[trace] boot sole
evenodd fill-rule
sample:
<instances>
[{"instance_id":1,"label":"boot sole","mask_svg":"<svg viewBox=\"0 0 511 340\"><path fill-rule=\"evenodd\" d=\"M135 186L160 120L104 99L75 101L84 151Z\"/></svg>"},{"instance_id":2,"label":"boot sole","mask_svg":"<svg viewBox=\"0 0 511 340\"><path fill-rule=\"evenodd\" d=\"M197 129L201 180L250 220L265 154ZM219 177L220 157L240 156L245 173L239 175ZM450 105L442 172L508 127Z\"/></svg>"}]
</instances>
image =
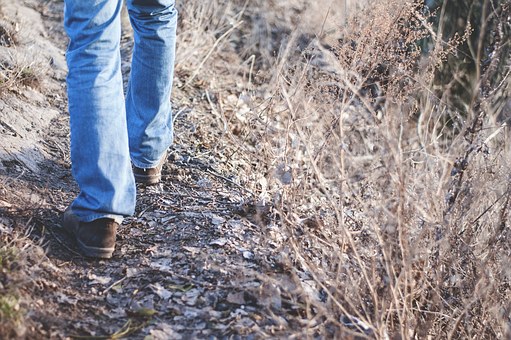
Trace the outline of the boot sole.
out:
<instances>
[{"instance_id":1,"label":"boot sole","mask_svg":"<svg viewBox=\"0 0 511 340\"><path fill-rule=\"evenodd\" d=\"M152 185L157 184L161 181L161 174L159 175L148 176L140 175L135 175L135 179L136 183L148 185Z\"/></svg>"},{"instance_id":2,"label":"boot sole","mask_svg":"<svg viewBox=\"0 0 511 340\"><path fill-rule=\"evenodd\" d=\"M96 258L100 258L107 259L111 258L114 251L114 248L100 248L88 246L83 243L77 238L76 237L76 242L80 251L81 254L87 257Z\"/></svg>"}]
</instances>

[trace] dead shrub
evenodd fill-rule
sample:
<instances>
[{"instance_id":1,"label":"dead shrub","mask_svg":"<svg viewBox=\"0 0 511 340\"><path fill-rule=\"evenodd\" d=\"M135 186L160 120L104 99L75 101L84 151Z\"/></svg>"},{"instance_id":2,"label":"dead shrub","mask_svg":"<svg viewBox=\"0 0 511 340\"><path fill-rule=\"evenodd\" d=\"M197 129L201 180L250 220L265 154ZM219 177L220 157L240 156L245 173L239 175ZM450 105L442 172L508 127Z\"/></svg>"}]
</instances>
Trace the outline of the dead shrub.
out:
<instances>
[{"instance_id":1,"label":"dead shrub","mask_svg":"<svg viewBox=\"0 0 511 340\"><path fill-rule=\"evenodd\" d=\"M1 51L6 53L0 53L3 57L0 62L0 89L12 91L17 91L21 88L26 87L37 88L40 86L41 82L48 70L48 65L46 65L41 61L37 60L33 60L14 50L12 51Z\"/></svg>"},{"instance_id":2,"label":"dead shrub","mask_svg":"<svg viewBox=\"0 0 511 340\"><path fill-rule=\"evenodd\" d=\"M0 46L10 47L14 45L15 43L14 36L9 29L0 22Z\"/></svg>"},{"instance_id":3,"label":"dead shrub","mask_svg":"<svg viewBox=\"0 0 511 340\"><path fill-rule=\"evenodd\" d=\"M20 338L25 335L26 329L25 313L23 309L23 302L20 297L20 289L25 285L24 281L26 280L25 273L23 273L25 264L23 256L18 247L21 243L19 238L11 237L4 233L7 229L0 220L0 228L2 232L0 239L0 333L7 338Z\"/></svg>"},{"instance_id":4,"label":"dead shrub","mask_svg":"<svg viewBox=\"0 0 511 340\"><path fill-rule=\"evenodd\" d=\"M32 56L22 50L17 48L17 32L15 28L16 23L9 23L0 19L0 90L16 91L20 88L27 87L38 88L42 80L48 71L49 67L45 61L36 57Z\"/></svg>"},{"instance_id":5,"label":"dead shrub","mask_svg":"<svg viewBox=\"0 0 511 340\"><path fill-rule=\"evenodd\" d=\"M294 17L284 10L255 14L247 7L248 32L272 32L247 39L246 51L259 50L258 90L251 92L251 111L239 136L247 146L243 150L252 160L252 190L259 193L261 201L270 202L277 208L286 235L278 240L287 273L297 278L301 286L295 293L303 308L299 316L310 321L301 334L332 336L360 335L379 338L505 338L510 336L509 239L509 177L507 169L510 160L507 127L495 125L494 112L484 103L508 101L508 94L498 90L509 86L509 76L499 76L500 82L483 96L477 95L468 108L469 114L464 115L451 105L449 88L434 82L436 72L456 54L469 35L463 34L438 42L424 55L420 42L438 38L424 7L417 2L378 1L349 20L337 45L327 44L296 24L309 7L302 1ZM480 90L487 73L482 70L475 82ZM506 60L504 70L509 70L509 56L501 55ZM282 33L282 40L271 40L277 32ZM256 2L250 6L272 6ZM277 30L281 22L287 29ZM309 37L304 45L301 40L304 36Z\"/></svg>"}]
</instances>

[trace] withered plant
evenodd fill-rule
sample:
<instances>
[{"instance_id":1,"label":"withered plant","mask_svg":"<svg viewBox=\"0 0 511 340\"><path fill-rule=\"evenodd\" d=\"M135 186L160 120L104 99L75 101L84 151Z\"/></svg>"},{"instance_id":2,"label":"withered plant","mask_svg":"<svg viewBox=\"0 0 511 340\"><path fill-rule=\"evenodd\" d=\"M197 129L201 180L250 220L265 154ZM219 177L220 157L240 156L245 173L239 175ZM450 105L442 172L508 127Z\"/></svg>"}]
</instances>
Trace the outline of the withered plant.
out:
<instances>
[{"instance_id":1,"label":"withered plant","mask_svg":"<svg viewBox=\"0 0 511 340\"><path fill-rule=\"evenodd\" d=\"M509 39L509 5L504 2L484 1L489 12L475 20L466 17L467 24L455 34L442 34L443 25L435 25L435 18L447 14L441 9L428 9L421 2L377 1L351 16L334 41L321 27L328 19L329 2L324 0L324 18L315 27L302 24L309 7L304 3L274 12L268 10L277 4L250 3L245 12L249 25L244 53L257 59L259 88L252 92L252 115L245 121L244 142L254 145L243 149L259 161L252 164L254 190L259 192L261 201L270 202L277 210L276 220L285 227L286 237L280 242L286 270L296 277L302 288L297 301L304 303L302 316L309 319L307 334L346 336L354 333L377 338L505 338L510 336L510 298L509 165L508 129L500 117L509 113ZM476 71L465 74L461 66L450 76L471 87L462 109L457 104L459 94L444 79L446 67L462 57L468 52ZM494 43L489 49L486 39L489 35Z\"/></svg>"}]
</instances>

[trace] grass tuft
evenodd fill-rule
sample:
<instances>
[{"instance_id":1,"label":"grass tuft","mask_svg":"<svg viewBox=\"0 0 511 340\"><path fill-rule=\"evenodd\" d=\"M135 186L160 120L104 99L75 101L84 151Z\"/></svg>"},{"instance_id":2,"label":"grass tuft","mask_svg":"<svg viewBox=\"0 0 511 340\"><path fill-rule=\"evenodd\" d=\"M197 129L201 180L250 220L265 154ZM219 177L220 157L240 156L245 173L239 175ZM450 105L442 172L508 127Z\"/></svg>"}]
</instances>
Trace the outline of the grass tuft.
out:
<instances>
[{"instance_id":1,"label":"grass tuft","mask_svg":"<svg viewBox=\"0 0 511 340\"><path fill-rule=\"evenodd\" d=\"M25 316L25 312L21 306L22 303L19 296L20 282L20 272L22 265L19 261L23 260L19 256L19 249L12 242L8 242L5 236L0 241L0 333L7 338L14 338L21 337L26 333Z\"/></svg>"}]
</instances>

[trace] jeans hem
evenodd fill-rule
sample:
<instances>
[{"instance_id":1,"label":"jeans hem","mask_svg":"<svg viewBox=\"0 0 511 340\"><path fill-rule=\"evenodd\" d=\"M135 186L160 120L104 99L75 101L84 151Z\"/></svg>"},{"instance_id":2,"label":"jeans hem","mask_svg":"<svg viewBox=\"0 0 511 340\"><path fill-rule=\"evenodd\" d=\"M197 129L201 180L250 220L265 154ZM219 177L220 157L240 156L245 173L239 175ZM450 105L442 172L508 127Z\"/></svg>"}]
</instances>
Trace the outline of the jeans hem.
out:
<instances>
[{"instance_id":1,"label":"jeans hem","mask_svg":"<svg viewBox=\"0 0 511 340\"><path fill-rule=\"evenodd\" d=\"M124 216L112 214L101 214L97 213L95 214L89 215L85 217L83 216L76 215L79 221L87 223L100 219L104 218L113 219L116 223L121 224L124 219Z\"/></svg>"},{"instance_id":2,"label":"jeans hem","mask_svg":"<svg viewBox=\"0 0 511 340\"><path fill-rule=\"evenodd\" d=\"M152 163L141 163L133 159L131 159L133 166L138 167L136 168L147 169L156 168L167 154L167 152L168 154L167 149L159 158L156 162Z\"/></svg>"}]
</instances>

